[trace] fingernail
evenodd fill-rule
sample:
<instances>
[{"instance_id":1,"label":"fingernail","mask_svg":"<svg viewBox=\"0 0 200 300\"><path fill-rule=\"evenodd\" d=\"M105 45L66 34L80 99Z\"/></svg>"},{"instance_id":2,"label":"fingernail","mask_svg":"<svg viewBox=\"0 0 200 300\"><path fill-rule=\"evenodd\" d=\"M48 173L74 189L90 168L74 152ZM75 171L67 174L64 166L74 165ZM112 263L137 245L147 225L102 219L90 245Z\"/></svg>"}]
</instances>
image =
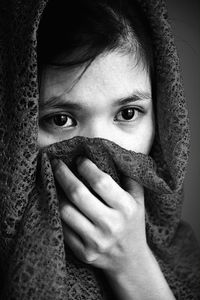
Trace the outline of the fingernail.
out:
<instances>
[{"instance_id":1,"label":"fingernail","mask_svg":"<svg viewBox=\"0 0 200 300\"><path fill-rule=\"evenodd\" d=\"M53 170L57 169L60 164L60 160L58 159L53 159L51 162L51 163Z\"/></svg>"},{"instance_id":2,"label":"fingernail","mask_svg":"<svg viewBox=\"0 0 200 300\"><path fill-rule=\"evenodd\" d=\"M77 158L76 162L78 165L82 163L85 159L85 158L81 156Z\"/></svg>"}]
</instances>

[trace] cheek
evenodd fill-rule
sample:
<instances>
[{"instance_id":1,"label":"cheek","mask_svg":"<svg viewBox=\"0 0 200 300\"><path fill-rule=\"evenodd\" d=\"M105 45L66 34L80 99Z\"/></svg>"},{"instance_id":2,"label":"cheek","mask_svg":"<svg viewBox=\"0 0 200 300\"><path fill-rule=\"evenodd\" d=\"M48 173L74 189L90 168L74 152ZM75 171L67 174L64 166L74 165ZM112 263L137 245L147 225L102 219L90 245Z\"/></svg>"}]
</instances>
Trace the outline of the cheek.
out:
<instances>
[{"instance_id":1,"label":"cheek","mask_svg":"<svg viewBox=\"0 0 200 300\"><path fill-rule=\"evenodd\" d=\"M149 131L147 135L146 142L143 142L143 144L142 151L139 152L141 152L148 155L150 153L154 139L155 133L154 128L151 128L153 129Z\"/></svg>"},{"instance_id":2,"label":"cheek","mask_svg":"<svg viewBox=\"0 0 200 300\"><path fill-rule=\"evenodd\" d=\"M146 122L145 122L136 128L135 128L133 132L128 133L124 139L123 144L122 146L127 149L136 152L146 154L148 155L151 149L154 140L155 132L155 128L154 121L153 119Z\"/></svg>"},{"instance_id":3,"label":"cheek","mask_svg":"<svg viewBox=\"0 0 200 300\"><path fill-rule=\"evenodd\" d=\"M50 145L54 143L58 142L58 140L56 138L49 134L45 132L41 129L39 127L38 138L38 144L39 148L42 148Z\"/></svg>"},{"instance_id":4,"label":"cheek","mask_svg":"<svg viewBox=\"0 0 200 300\"><path fill-rule=\"evenodd\" d=\"M144 151L141 153L148 154L149 154L151 150L153 142L154 142L155 134L155 117L153 107L151 107L150 113L147 119L146 125L145 123L144 126L143 131L144 143Z\"/></svg>"}]
</instances>

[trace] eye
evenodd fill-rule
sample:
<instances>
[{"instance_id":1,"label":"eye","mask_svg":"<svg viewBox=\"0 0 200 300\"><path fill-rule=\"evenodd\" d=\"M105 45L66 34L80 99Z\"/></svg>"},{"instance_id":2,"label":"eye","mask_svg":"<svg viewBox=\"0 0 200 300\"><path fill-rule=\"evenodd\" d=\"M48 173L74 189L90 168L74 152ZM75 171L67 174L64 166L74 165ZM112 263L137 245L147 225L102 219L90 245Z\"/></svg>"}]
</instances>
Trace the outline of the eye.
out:
<instances>
[{"instance_id":1,"label":"eye","mask_svg":"<svg viewBox=\"0 0 200 300\"><path fill-rule=\"evenodd\" d=\"M129 108L131 107L127 108L126 108L120 111L117 115L115 119L117 121L133 121L137 118L139 113L141 112L140 110L135 108Z\"/></svg>"},{"instance_id":2,"label":"eye","mask_svg":"<svg viewBox=\"0 0 200 300\"><path fill-rule=\"evenodd\" d=\"M76 126L77 123L76 122L72 117L68 115L63 113L59 113L51 116L45 117L39 122L46 126L50 126L55 128L56 127L64 128Z\"/></svg>"}]
</instances>

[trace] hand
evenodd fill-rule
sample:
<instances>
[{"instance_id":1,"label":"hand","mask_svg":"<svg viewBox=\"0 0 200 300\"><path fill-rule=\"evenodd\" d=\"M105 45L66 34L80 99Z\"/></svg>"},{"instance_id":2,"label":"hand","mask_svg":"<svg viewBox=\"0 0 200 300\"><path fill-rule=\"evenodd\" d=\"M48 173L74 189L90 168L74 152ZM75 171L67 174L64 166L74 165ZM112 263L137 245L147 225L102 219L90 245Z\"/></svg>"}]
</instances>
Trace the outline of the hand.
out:
<instances>
[{"instance_id":1,"label":"hand","mask_svg":"<svg viewBox=\"0 0 200 300\"><path fill-rule=\"evenodd\" d=\"M65 240L77 257L84 262L103 269L104 272L118 300L151 300L175 300L172 292L153 254L149 248L146 241L145 226L145 220L144 197L143 188L136 182L128 178L124 178L123 189L107 174L98 169L96 165L88 159L84 159L78 162L78 171L82 178L89 184L90 188L88 188L73 174L65 164L61 161L54 167L55 176L67 197L60 201L60 213L63 223L63 231Z\"/></svg>"},{"instance_id":2,"label":"hand","mask_svg":"<svg viewBox=\"0 0 200 300\"><path fill-rule=\"evenodd\" d=\"M86 181L89 185L90 189L79 180L61 160L54 168L55 177L66 195L66 199L60 201L60 213L63 224L63 231L65 240L76 256L85 263L101 268L105 271L119 273L125 268L129 267L133 261L139 259L148 247L146 242L145 227L145 220L144 197L143 188L137 183L130 179L124 179L126 191L118 185L110 176L99 169L93 162L86 158L79 160L77 169L79 173Z\"/></svg>"}]
</instances>

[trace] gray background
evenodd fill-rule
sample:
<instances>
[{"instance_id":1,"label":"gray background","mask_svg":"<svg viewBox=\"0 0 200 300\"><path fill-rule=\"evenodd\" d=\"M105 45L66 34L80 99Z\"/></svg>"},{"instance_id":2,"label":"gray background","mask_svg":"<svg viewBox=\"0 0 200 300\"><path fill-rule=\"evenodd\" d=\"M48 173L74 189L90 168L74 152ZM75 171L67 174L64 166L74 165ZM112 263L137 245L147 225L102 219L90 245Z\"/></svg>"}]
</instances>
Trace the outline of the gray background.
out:
<instances>
[{"instance_id":1,"label":"gray background","mask_svg":"<svg viewBox=\"0 0 200 300\"><path fill-rule=\"evenodd\" d=\"M178 49L181 62L183 79L184 83L190 118L191 134L192 141L191 146L191 152L185 184L185 200L183 210L183 219L187 220L192 226L200 243L200 220L199 216L200 210L200 20L200 0L167 0L168 11L175 37L176 44Z\"/></svg>"}]
</instances>

